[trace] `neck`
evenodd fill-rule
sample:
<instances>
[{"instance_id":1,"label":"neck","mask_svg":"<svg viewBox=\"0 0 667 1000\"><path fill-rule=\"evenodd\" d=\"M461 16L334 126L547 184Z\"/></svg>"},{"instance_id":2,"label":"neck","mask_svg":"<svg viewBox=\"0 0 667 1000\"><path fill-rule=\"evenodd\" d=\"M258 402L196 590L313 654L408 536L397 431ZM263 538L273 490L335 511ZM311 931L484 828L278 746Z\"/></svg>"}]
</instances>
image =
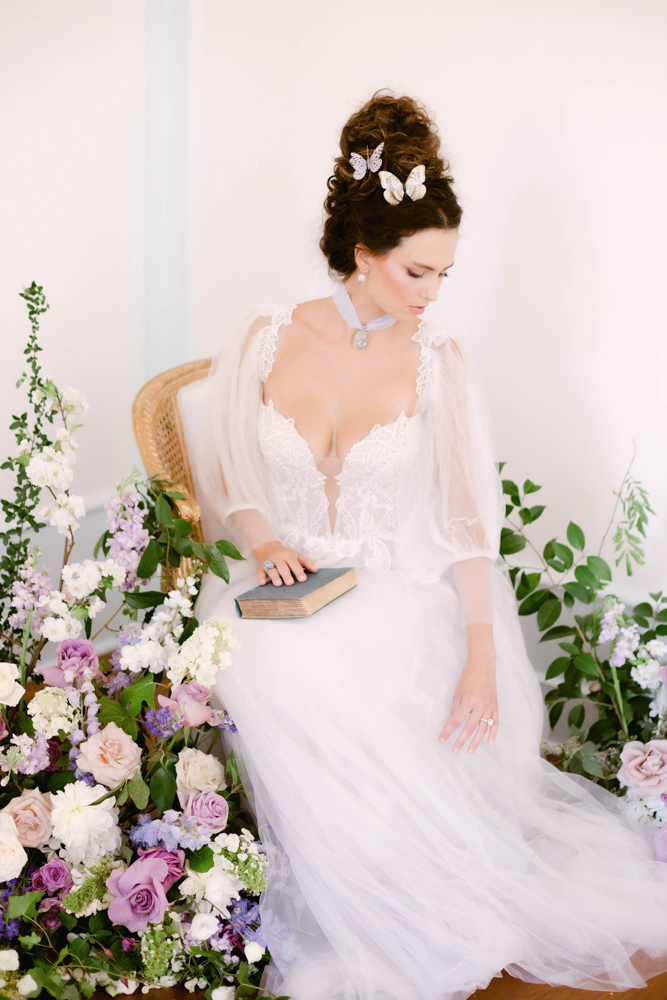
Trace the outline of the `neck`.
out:
<instances>
[{"instance_id":1,"label":"neck","mask_svg":"<svg viewBox=\"0 0 667 1000\"><path fill-rule=\"evenodd\" d=\"M375 302L367 288L366 283L360 283L354 275L344 281L344 285L356 310L358 317L362 323L366 324L385 315L385 311Z\"/></svg>"}]
</instances>

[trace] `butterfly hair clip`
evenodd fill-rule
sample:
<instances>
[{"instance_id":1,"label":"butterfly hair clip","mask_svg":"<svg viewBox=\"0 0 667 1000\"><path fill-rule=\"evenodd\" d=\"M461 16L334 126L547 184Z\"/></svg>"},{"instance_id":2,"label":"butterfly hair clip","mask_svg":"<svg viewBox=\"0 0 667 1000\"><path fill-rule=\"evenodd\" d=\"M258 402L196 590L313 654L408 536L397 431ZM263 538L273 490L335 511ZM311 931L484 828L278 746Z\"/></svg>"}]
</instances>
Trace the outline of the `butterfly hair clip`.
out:
<instances>
[{"instance_id":1,"label":"butterfly hair clip","mask_svg":"<svg viewBox=\"0 0 667 1000\"><path fill-rule=\"evenodd\" d=\"M425 164L420 164L412 169L404 185L394 174L388 171L380 171L379 176L384 192L384 198L392 205L398 205L403 199L406 194L413 202L421 199L426 195L425 176Z\"/></svg>"},{"instance_id":2,"label":"butterfly hair clip","mask_svg":"<svg viewBox=\"0 0 667 1000\"><path fill-rule=\"evenodd\" d=\"M381 142L369 156L368 149L367 150L366 157L353 151L350 155L350 162L354 168L353 176L355 180L360 180L366 175L367 170L374 173L378 171L382 165L382 154L384 147L384 142Z\"/></svg>"}]
</instances>

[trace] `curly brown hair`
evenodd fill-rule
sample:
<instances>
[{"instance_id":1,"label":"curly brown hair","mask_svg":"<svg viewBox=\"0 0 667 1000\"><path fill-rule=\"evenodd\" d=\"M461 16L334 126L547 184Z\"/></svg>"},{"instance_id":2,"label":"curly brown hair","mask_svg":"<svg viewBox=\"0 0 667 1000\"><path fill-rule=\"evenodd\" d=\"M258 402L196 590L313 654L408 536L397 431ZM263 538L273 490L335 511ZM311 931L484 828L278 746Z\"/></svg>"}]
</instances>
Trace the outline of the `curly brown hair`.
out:
<instances>
[{"instance_id":1,"label":"curly brown hair","mask_svg":"<svg viewBox=\"0 0 667 1000\"><path fill-rule=\"evenodd\" d=\"M361 246L377 257L397 247L403 239L423 230L432 228L455 229L460 225L462 211L452 187L453 179L449 174L449 165L440 154L440 139L435 125L422 105L409 96L397 97L385 91L379 91L350 118L342 130L340 142L341 155L335 161L334 173L328 180L328 195L324 204L326 215L320 246L332 271L347 278L355 269L355 247ZM426 197L413 202L407 195L398 206L391 205L385 200L378 174L368 170L361 180L354 180L350 154L356 151L364 156L383 142L382 166L404 182L412 169L422 163L425 167Z\"/></svg>"}]
</instances>

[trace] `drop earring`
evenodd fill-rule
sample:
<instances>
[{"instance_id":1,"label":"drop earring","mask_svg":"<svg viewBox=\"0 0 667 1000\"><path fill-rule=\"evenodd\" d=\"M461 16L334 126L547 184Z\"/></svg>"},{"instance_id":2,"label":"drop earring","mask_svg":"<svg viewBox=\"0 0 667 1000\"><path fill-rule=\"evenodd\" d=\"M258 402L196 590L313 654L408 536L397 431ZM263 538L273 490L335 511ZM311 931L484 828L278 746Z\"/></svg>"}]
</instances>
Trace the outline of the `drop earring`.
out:
<instances>
[{"instance_id":1,"label":"drop earring","mask_svg":"<svg viewBox=\"0 0 667 1000\"><path fill-rule=\"evenodd\" d=\"M361 283L365 282L366 278L366 274L362 272L361 272L358 277L358 281Z\"/></svg>"}]
</instances>

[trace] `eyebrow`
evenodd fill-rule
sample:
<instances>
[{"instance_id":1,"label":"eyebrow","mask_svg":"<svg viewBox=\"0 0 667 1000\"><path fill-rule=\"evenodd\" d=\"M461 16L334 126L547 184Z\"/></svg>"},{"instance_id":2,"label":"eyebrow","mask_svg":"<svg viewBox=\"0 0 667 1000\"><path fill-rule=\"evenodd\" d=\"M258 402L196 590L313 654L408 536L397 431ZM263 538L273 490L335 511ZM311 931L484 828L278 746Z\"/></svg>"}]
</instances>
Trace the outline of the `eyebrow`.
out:
<instances>
[{"instance_id":1,"label":"eyebrow","mask_svg":"<svg viewBox=\"0 0 667 1000\"><path fill-rule=\"evenodd\" d=\"M418 262L412 261L411 264L418 267L424 268L425 270L433 272L435 269L429 266ZM455 265L453 261L447 268L442 270L446 271L448 270Z\"/></svg>"}]
</instances>

